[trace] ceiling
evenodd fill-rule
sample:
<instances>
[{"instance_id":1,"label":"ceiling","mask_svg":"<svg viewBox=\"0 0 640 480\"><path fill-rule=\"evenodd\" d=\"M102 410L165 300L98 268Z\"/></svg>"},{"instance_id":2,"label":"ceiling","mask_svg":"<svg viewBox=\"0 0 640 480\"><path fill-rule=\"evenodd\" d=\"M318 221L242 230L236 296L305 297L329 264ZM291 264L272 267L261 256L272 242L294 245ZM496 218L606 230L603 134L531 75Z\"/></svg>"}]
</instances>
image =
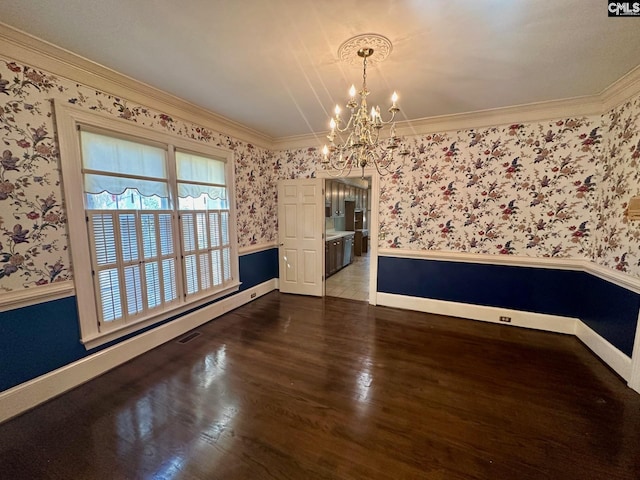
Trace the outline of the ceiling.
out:
<instances>
[{"instance_id":1,"label":"ceiling","mask_svg":"<svg viewBox=\"0 0 640 480\"><path fill-rule=\"evenodd\" d=\"M371 104L379 103L383 112L388 108L393 89L400 95L401 121L597 94L640 64L640 18L607 18L606 2L599 0L262 0L99 0L1 0L2 22L212 111L276 139L325 131L335 103L345 104L350 84L361 85L363 68L338 61L338 47L347 39L358 34L375 33L386 36L394 46L387 60L367 70Z\"/></svg>"}]
</instances>

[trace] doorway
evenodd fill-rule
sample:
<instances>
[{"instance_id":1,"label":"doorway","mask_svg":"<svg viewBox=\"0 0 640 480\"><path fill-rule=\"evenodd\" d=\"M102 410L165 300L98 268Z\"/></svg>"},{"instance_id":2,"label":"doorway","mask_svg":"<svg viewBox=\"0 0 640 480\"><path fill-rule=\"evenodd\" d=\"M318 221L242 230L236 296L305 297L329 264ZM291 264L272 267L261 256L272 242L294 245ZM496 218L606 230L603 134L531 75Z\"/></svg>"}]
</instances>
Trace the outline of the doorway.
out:
<instances>
[{"instance_id":1,"label":"doorway","mask_svg":"<svg viewBox=\"0 0 640 480\"><path fill-rule=\"evenodd\" d=\"M371 265L371 254L372 184L372 176L363 177L359 176L325 180L325 295L361 301L370 301Z\"/></svg>"}]
</instances>

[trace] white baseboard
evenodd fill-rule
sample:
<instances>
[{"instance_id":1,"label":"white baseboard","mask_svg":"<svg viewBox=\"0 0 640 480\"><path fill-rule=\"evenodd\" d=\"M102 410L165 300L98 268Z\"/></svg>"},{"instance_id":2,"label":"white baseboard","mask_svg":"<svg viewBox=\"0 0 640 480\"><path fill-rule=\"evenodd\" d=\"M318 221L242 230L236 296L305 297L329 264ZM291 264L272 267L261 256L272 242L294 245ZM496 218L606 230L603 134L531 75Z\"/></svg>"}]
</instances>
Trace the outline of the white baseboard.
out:
<instances>
[{"instance_id":1,"label":"white baseboard","mask_svg":"<svg viewBox=\"0 0 640 480\"><path fill-rule=\"evenodd\" d=\"M622 377L625 381L630 382L632 370L632 359L623 353L577 318L566 317L519 311L500 308L414 297L377 292L378 305L451 316L460 317L464 319L479 320L509 326L514 326L575 335L606 364ZM513 320L509 323L499 322L499 316L509 316ZM640 389L630 383L629 386L640 393Z\"/></svg>"},{"instance_id":2,"label":"white baseboard","mask_svg":"<svg viewBox=\"0 0 640 480\"><path fill-rule=\"evenodd\" d=\"M273 279L207 306L184 316L178 320L172 321L53 371L0 393L0 423L20 414L46 401L86 382L148 351L232 310L276 289L278 284L277 279Z\"/></svg>"},{"instance_id":3,"label":"white baseboard","mask_svg":"<svg viewBox=\"0 0 640 480\"><path fill-rule=\"evenodd\" d=\"M450 316L501 324L501 325L522 327L567 334L575 334L576 324L579 320L575 318L513 310L504 308L469 304L409 296L377 292L377 304L380 305ZM506 316L511 318L511 322L507 323L499 321L499 316Z\"/></svg>"},{"instance_id":4,"label":"white baseboard","mask_svg":"<svg viewBox=\"0 0 640 480\"><path fill-rule=\"evenodd\" d=\"M581 321L577 323L576 336L605 363L626 381L630 381L632 366L632 359L623 353L602 337L595 332Z\"/></svg>"}]
</instances>

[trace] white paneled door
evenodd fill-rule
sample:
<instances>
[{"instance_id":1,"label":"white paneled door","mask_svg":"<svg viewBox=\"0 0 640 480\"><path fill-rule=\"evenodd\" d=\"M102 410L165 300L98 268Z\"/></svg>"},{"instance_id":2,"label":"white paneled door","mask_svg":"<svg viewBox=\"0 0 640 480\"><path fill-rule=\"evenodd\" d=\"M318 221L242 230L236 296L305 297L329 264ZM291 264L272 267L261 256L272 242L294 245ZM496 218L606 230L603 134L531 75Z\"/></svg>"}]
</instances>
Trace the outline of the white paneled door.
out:
<instances>
[{"instance_id":1,"label":"white paneled door","mask_svg":"<svg viewBox=\"0 0 640 480\"><path fill-rule=\"evenodd\" d=\"M278 220L279 242L279 288L281 292L288 293L318 296L323 296L324 292L323 274L324 258L323 228L324 214L324 196L322 191L323 179L296 179L294 180L282 180L278 182Z\"/></svg>"}]
</instances>

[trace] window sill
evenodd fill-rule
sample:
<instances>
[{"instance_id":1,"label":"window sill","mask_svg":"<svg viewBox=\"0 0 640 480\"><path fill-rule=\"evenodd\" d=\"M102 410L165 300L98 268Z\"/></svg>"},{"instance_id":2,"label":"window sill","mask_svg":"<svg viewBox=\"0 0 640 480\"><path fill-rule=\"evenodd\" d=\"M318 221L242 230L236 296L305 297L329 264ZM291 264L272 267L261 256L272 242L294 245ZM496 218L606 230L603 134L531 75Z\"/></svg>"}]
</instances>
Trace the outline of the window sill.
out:
<instances>
[{"instance_id":1,"label":"window sill","mask_svg":"<svg viewBox=\"0 0 640 480\"><path fill-rule=\"evenodd\" d=\"M144 318L139 319L135 322L102 332L92 336L80 339L87 351L128 335L173 317L179 316L189 311L199 308L231 293L238 292L241 282L236 282L228 286L223 290L219 291L212 295L200 297L187 303L182 303L174 307ZM175 321L180 320L176 318Z\"/></svg>"}]
</instances>

